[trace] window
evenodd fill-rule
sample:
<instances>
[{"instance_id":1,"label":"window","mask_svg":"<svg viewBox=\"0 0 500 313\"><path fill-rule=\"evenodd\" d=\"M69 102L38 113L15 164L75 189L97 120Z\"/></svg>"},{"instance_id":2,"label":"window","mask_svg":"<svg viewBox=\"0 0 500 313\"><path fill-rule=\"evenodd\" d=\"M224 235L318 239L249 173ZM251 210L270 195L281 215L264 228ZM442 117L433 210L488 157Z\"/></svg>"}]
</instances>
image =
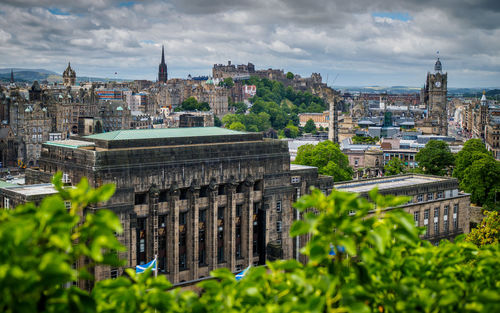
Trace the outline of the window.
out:
<instances>
[{"instance_id":1,"label":"window","mask_svg":"<svg viewBox=\"0 0 500 313\"><path fill-rule=\"evenodd\" d=\"M428 201L433 200L434 197L432 196L434 196L433 193L428 193L427 195L427 199Z\"/></svg>"},{"instance_id":2,"label":"window","mask_svg":"<svg viewBox=\"0 0 500 313\"><path fill-rule=\"evenodd\" d=\"M282 209L281 204L282 204L281 201L277 201L276 206L276 210L277 212L281 212Z\"/></svg>"},{"instance_id":3,"label":"window","mask_svg":"<svg viewBox=\"0 0 500 313\"><path fill-rule=\"evenodd\" d=\"M242 207L242 205L236 205L236 215L237 217L241 217Z\"/></svg>"},{"instance_id":4,"label":"window","mask_svg":"<svg viewBox=\"0 0 500 313\"><path fill-rule=\"evenodd\" d=\"M187 212L182 212L181 214L180 212L179 219L179 225L186 225L187 217Z\"/></svg>"},{"instance_id":5,"label":"window","mask_svg":"<svg viewBox=\"0 0 500 313\"><path fill-rule=\"evenodd\" d=\"M458 228L458 204L454 204L453 213L453 226L456 231Z\"/></svg>"},{"instance_id":6,"label":"window","mask_svg":"<svg viewBox=\"0 0 500 313\"><path fill-rule=\"evenodd\" d=\"M424 226L426 226L426 235L429 235L429 221L428 221L429 219L430 209L426 209L425 211L424 209Z\"/></svg>"},{"instance_id":7,"label":"window","mask_svg":"<svg viewBox=\"0 0 500 313\"><path fill-rule=\"evenodd\" d=\"M282 229L282 221L277 221L276 225L277 229L276 227L278 233L281 233Z\"/></svg>"},{"instance_id":8,"label":"window","mask_svg":"<svg viewBox=\"0 0 500 313\"><path fill-rule=\"evenodd\" d=\"M224 261L224 246L222 245L218 247L218 253L217 257L218 259L218 263L223 263Z\"/></svg>"},{"instance_id":9,"label":"window","mask_svg":"<svg viewBox=\"0 0 500 313\"><path fill-rule=\"evenodd\" d=\"M423 196L424 198L423 194L419 194L417 197L417 202L423 202Z\"/></svg>"},{"instance_id":10,"label":"window","mask_svg":"<svg viewBox=\"0 0 500 313\"><path fill-rule=\"evenodd\" d=\"M299 183L300 181L300 176L295 176L291 177L291 183Z\"/></svg>"},{"instance_id":11,"label":"window","mask_svg":"<svg viewBox=\"0 0 500 313\"><path fill-rule=\"evenodd\" d=\"M116 279L118 276L118 268L111 268L110 273L110 278L112 279Z\"/></svg>"},{"instance_id":12,"label":"window","mask_svg":"<svg viewBox=\"0 0 500 313\"><path fill-rule=\"evenodd\" d=\"M435 208L434 211L434 218L433 222L434 226L434 233L436 236L439 232L439 212L440 208Z\"/></svg>"},{"instance_id":13,"label":"window","mask_svg":"<svg viewBox=\"0 0 500 313\"><path fill-rule=\"evenodd\" d=\"M9 209L10 207L10 199L6 197L4 199L4 208Z\"/></svg>"},{"instance_id":14,"label":"window","mask_svg":"<svg viewBox=\"0 0 500 313\"><path fill-rule=\"evenodd\" d=\"M415 211L414 214L414 218L415 226L417 226L418 228L419 224L419 213L420 213L419 211Z\"/></svg>"},{"instance_id":15,"label":"window","mask_svg":"<svg viewBox=\"0 0 500 313\"><path fill-rule=\"evenodd\" d=\"M443 198L443 192L441 191L437 193L437 199L439 199Z\"/></svg>"},{"instance_id":16,"label":"window","mask_svg":"<svg viewBox=\"0 0 500 313\"><path fill-rule=\"evenodd\" d=\"M206 209L202 210L200 210L199 213L199 222L201 223L205 223L206 221Z\"/></svg>"}]
</instances>

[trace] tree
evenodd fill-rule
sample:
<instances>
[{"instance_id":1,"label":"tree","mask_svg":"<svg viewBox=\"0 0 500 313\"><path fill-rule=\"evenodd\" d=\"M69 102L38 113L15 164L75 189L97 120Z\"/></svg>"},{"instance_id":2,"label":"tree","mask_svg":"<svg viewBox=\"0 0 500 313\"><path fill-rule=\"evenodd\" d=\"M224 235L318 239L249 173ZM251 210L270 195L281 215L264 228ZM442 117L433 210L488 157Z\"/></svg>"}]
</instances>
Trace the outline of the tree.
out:
<instances>
[{"instance_id":1,"label":"tree","mask_svg":"<svg viewBox=\"0 0 500 313\"><path fill-rule=\"evenodd\" d=\"M434 140L430 140L424 148L423 148L416 154L415 159L418 163L418 166L422 169L425 174L438 175L442 176L446 175L449 169L453 166L454 162L454 157L449 148L447 144L443 141Z\"/></svg>"},{"instance_id":2,"label":"tree","mask_svg":"<svg viewBox=\"0 0 500 313\"><path fill-rule=\"evenodd\" d=\"M295 126L291 123L290 123L285 127L284 132L284 136L288 138L296 138L299 134L299 130L297 126Z\"/></svg>"},{"instance_id":3,"label":"tree","mask_svg":"<svg viewBox=\"0 0 500 313\"><path fill-rule=\"evenodd\" d=\"M223 126L222 125L222 122L215 114L214 117L214 126L219 127Z\"/></svg>"},{"instance_id":4,"label":"tree","mask_svg":"<svg viewBox=\"0 0 500 313\"><path fill-rule=\"evenodd\" d=\"M404 173L407 171L406 167L403 161L396 157L392 159L384 166L384 172L386 176L396 175Z\"/></svg>"},{"instance_id":5,"label":"tree","mask_svg":"<svg viewBox=\"0 0 500 313\"><path fill-rule=\"evenodd\" d=\"M462 149L457 153L455 161L455 167L453 171L453 176L459 179L460 182L463 179L465 170L476 160L482 158L484 154L489 154L483 142L479 139L469 139L464 145Z\"/></svg>"},{"instance_id":6,"label":"tree","mask_svg":"<svg viewBox=\"0 0 500 313\"><path fill-rule=\"evenodd\" d=\"M230 77L228 77L223 80L225 86L229 88L232 88L234 86L234 82L232 78Z\"/></svg>"},{"instance_id":7,"label":"tree","mask_svg":"<svg viewBox=\"0 0 500 313\"><path fill-rule=\"evenodd\" d=\"M234 122L230 125L229 129L239 131L245 131L246 129L245 125L243 123L239 122Z\"/></svg>"},{"instance_id":8,"label":"tree","mask_svg":"<svg viewBox=\"0 0 500 313\"><path fill-rule=\"evenodd\" d=\"M292 80L294 78L294 74L291 72L287 72L286 77L287 79Z\"/></svg>"},{"instance_id":9,"label":"tree","mask_svg":"<svg viewBox=\"0 0 500 313\"><path fill-rule=\"evenodd\" d=\"M460 188L466 192L471 193L471 202L481 206L485 206L497 210L500 208L500 200L497 200L497 194L500 194L500 162L496 160L489 154L479 153L476 152L472 155L477 157L482 155L482 157L476 160L469 166L465 169L462 180L460 182Z\"/></svg>"},{"instance_id":10,"label":"tree","mask_svg":"<svg viewBox=\"0 0 500 313\"><path fill-rule=\"evenodd\" d=\"M304 127L304 132L307 133L311 133L315 131L316 129L316 127L314 121L311 119L309 119L306 123Z\"/></svg>"},{"instance_id":11,"label":"tree","mask_svg":"<svg viewBox=\"0 0 500 313\"><path fill-rule=\"evenodd\" d=\"M490 211L492 212L485 211L486 217L481 221L480 225L472 229L470 233L466 235L465 240L473 243L479 246L489 245L498 243L500 239L500 215L498 211Z\"/></svg>"},{"instance_id":12,"label":"tree","mask_svg":"<svg viewBox=\"0 0 500 313\"><path fill-rule=\"evenodd\" d=\"M318 172L321 174L332 176L335 181L343 181L352 179L353 169L349 166L349 162L347 156L343 154L337 144L335 144L331 141L327 140L319 143L317 145L307 144L299 147L294 163L297 164L313 166L318 167Z\"/></svg>"},{"instance_id":13,"label":"tree","mask_svg":"<svg viewBox=\"0 0 500 313\"><path fill-rule=\"evenodd\" d=\"M379 141L379 137L361 136L357 135L352 137L352 142L355 144L374 144L378 142Z\"/></svg>"}]
</instances>

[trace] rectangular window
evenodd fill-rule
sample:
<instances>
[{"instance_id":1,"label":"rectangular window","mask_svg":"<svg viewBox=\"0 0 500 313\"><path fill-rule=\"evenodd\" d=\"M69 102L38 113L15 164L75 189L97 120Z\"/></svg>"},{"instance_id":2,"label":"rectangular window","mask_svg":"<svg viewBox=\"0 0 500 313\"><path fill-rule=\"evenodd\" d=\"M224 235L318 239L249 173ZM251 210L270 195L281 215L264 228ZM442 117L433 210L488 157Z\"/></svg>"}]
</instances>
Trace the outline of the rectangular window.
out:
<instances>
[{"instance_id":1,"label":"rectangular window","mask_svg":"<svg viewBox=\"0 0 500 313\"><path fill-rule=\"evenodd\" d=\"M10 207L10 199L6 197L4 199L4 208L9 209Z\"/></svg>"},{"instance_id":2,"label":"rectangular window","mask_svg":"<svg viewBox=\"0 0 500 313\"><path fill-rule=\"evenodd\" d=\"M276 225L277 229L276 227L278 233L281 233L282 229L282 221L277 221Z\"/></svg>"},{"instance_id":3,"label":"rectangular window","mask_svg":"<svg viewBox=\"0 0 500 313\"><path fill-rule=\"evenodd\" d=\"M236 215L237 217L241 217L242 207L242 205L236 205Z\"/></svg>"},{"instance_id":4,"label":"rectangular window","mask_svg":"<svg viewBox=\"0 0 500 313\"><path fill-rule=\"evenodd\" d=\"M202 210L200 210L199 213L199 222L201 223L205 223L206 221L206 209Z\"/></svg>"},{"instance_id":5,"label":"rectangular window","mask_svg":"<svg viewBox=\"0 0 500 313\"><path fill-rule=\"evenodd\" d=\"M186 225L187 217L187 212L182 212L181 214L180 212L179 219L179 225Z\"/></svg>"},{"instance_id":6,"label":"rectangular window","mask_svg":"<svg viewBox=\"0 0 500 313\"><path fill-rule=\"evenodd\" d=\"M110 278L112 279L116 279L118 276L118 268L111 268L110 273Z\"/></svg>"},{"instance_id":7,"label":"rectangular window","mask_svg":"<svg viewBox=\"0 0 500 313\"><path fill-rule=\"evenodd\" d=\"M300 181L300 176L295 176L291 177L291 181L292 185L294 183L299 183Z\"/></svg>"},{"instance_id":8,"label":"rectangular window","mask_svg":"<svg viewBox=\"0 0 500 313\"><path fill-rule=\"evenodd\" d=\"M224 207L219 207L218 210L218 218L219 220L223 220L224 218Z\"/></svg>"},{"instance_id":9,"label":"rectangular window","mask_svg":"<svg viewBox=\"0 0 500 313\"><path fill-rule=\"evenodd\" d=\"M441 191L442 192L438 192L437 195L437 199L439 199L443 198L443 192Z\"/></svg>"},{"instance_id":10,"label":"rectangular window","mask_svg":"<svg viewBox=\"0 0 500 313\"><path fill-rule=\"evenodd\" d=\"M456 231L458 228L458 204L455 204L453 210L453 226Z\"/></svg>"},{"instance_id":11,"label":"rectangular window","mask_svg":"<svg viewBox=\"0 0 500 313\"><path fill-rule=\"evenodd\" d=\"M281 201L277 201L276 206L276 210L277 212L281 212L282 209L281 204L282 204Z\"/></svg>"},{"instance_id":12,"label":"rectangular window","mask_svg":"<svg viewBox=\"0 0 500 313\"><path fill-rule=\"evenodd\" d=\"M417 211L415 212L414 213L414 218L415 226L417 226L418 228L419 224L419 213L421 212Z\"/></svg>"},{"instance_id":13,"label":"rectangular window","mask_svg":"<svg viewBox=\"0 0 500 313\"><path fill-rule=\"evenodd\" d=\"M436 236L439 232L439 209L441 208L435 208L434 211L434 222L433 220L434 228L434 233Z\"/></svg>"},{"instance_id":14,"label":"rectangular window","mask_svg":"<svg viewBox=\"0 0 500 313\"><path fill-rule=\"evenodd\" d=\"M428 193L427 195L427 199L428 201L433 200L433 195L434 197L433 193Z\"/></svg>"},{"instance_id":15,"label":"rectangular window","mask_svg":"<svg viewBox=\"0 0 500 313\"><path fill-rule=\"evenodd\" d=\"M424 195L423 194L419 194L417 197L417 201L419 202L423 202Z\"/></svg>"}]
</instances>

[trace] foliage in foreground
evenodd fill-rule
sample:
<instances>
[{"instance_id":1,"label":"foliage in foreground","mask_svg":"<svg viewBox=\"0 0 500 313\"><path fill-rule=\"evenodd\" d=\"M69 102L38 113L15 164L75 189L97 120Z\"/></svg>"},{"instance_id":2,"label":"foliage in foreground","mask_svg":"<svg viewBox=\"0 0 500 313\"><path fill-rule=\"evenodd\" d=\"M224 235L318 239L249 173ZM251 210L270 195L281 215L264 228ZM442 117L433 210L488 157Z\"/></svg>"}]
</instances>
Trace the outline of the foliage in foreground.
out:
<instances>
[{"instance_id":1,"label":"foliage in foreground","mask_svg":"<svg viewBox=\"0 0 500 313\"><path fill-rule=\"evenodd\" d=\"M1 211L0 242L3 248L0 263L0 310L8 312L212 312L391 312L493 312L500 304L500 250L498 244L481 247L460 240L456 243L442 242L438 248L418 238L422 230L415 227L411 216L399 210L383 212L381 208L403 204L409 199L378 195L375 189L370 194L372 202L353 194L335 191L327 197L318 190L313 190L311 195L300 198L295 207L303 213L303 220L293 223L291 236L311 234L312 238L302 251L310 260L304 265L293 260L268 262L266 267L252 268L244 279L238 282L226 268L211 272L218 279L205 281L198 285L205 291L199 296L191 291L174 290L164 277L152 278L150 272L137 277L132 270L127 270L128 277L98 282L91 294L73 287L66 289L61 286L78 278L79 273L70 268L75 255L85 255L98 264L112 264L100 252L119 247L112 233L120 230L118 219L107 211L88 216L83 224L78 223L78 212L90 202L105 201L111 191L108 186L94 192L83 180L74 191L62 191L62 195L52 197L37 208L31 205ZM73 199L72 211L65 210L62 199ZM75 238L80 238L81 244L75 244ZM16 229L16 223L25 223ZM16 275L23 278L12 281ZM329 255L333 248L335 255Z\"/></svg>"}]
</instances>

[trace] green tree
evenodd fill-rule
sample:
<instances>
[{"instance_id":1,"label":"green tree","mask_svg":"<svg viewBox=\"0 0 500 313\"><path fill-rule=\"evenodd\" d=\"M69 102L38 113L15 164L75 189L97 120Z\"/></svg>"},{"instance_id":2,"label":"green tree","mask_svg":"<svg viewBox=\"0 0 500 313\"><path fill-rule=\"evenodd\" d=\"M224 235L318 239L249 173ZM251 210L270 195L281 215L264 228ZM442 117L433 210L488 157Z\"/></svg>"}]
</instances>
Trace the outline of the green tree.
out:
<instances>
[{"instance_id":1,"label":"green tree","mask_svg":"<svg viewBox=\"0 0 500 313\"><path fill-rule=\"evenodd\" d=\"M479 153L475 152L472 156L484 156L476 160L465 169L462 180L460 182L460 188L466 192L471 193L471 202L481 206L485 206L497 210L500 208L500 200L496 194L500 194L500 162L496 160L489 154Z\"/></svg>"},{"instance_id":2,"label":"green tree","mask_svg":"<svg viewBox=\"0 0 500 313\"><path fill-rule=\"evenodd\" d=\"M443 141L434 140L430 140L424 148L423 148L416 154L415 159L418 163L418 165L422 170L425 174L438 175L442 176L447 174L448 170L453 166L454 162L454 157L450 150L448 145Z\"/></svg>"},{"instance_id":3,"label":"green tree","mask_svg":"<svg viewBox=\"0 0 500 313\"><path fill-rule=\"evenodd\" d=\"M384 172L386 176L396 175L406 173L407 169L404 163L401 159L394 157L396 158L391 159L384 167Z\"/></svg>"},{"instance_id":4,"label":"green tree","mask_svg":"<svg viewBox=\"0 0 500 313\"><path fill-rule=\"evenodd\" d=\"M500 216L498 211L490 211L492 212L485 211L486 218L485 216L479 226L473 228L469 234L467 234L465 240L473 243L479 246L489 245L498 243L500 239Z\"/></svg>"},{"instance_id":5,"label":"green tree","mask_svg":"<svg viewBox=\"0 0 500 313\"><path fill-rule=\"evenodd\" d=\"M379 141L379 137L362 136L356 135L357 136L353 136L352 139L353 144L374 144L378 142Z\"/></svg>"},{"instance_id":6,"label":"green tree","mask_svg":"<svg viewBox=\"0 0 500 313\"><path fill-rule=\"evenodd\" d=\"M316 131L316 126L313 120L311 119L309 119L306 123L304 127L304 132L307 133L314 133L312 132Z\"/></svg>"},{"instance_id":7,"label":"green tree","mask_svg":"<svg viewBox=\"0 0 500 313\"><path fill-rule=\"evenodd\" d=\"M287 72L286 77L287 79L292 80L294 78L294 74L291 72Z\"/></svg>"},{"instance_id":8,"label":"green tree","mask_svg":"<svg viewBox=\"0 0 500 313\"><path fill-rule=\"evenodd\" d=\"M60 312L95 311L95 302L88 293L73 286L66 288L65 285L80 279L87 280L92 279L89 270L96 265L121 266L125 264L117 259L116 251L124 251L124 247L119 243L114 234L123 232L120 221L112 211L101 209L93 213L87 213L84 220L80 217L85 207L96 203L107 201L115 191L114 185L104 185L96 189L90 188L86 178L82 179L76 188L64 189L61 181L62 173L58 172L53 179L53 184L60 193L45 198L38 207L31 203L21 205L12 210L0 209L0 292L0 312ZM82 258L88 261L78 271L71 266ZM70 210L66 208L65 201L71 204Z\"/></svg>"},{"instance_id":9,"label":"green tree","mask_svg":"<svg viewBox=\"0 0 500 313\"><path fill-rule=\"evenodd\" d=\"M228 77L224 79L223 82L226 87L231 88L234 86L234 82L232 78L230 77Z\"/></svg>"},{"instance_id":10,"label":"green tree","mask_svg":"<svg viewBox=\"0 0 500 313\"><path fill-rule=\"evenodd\" d=\"M222 122L215 114L214 117L214 126L219 127L223 126L222 125Z\"/></svg>"},{"instance_id":11,"label":"green tree","mask_svg":"<svg viewBox=\"0 0 500 313\"><path fill-rule=\"evenodd\" d=\"M321 174L332 176L335 181L343 181L352 179L353 169L349 166L349 162L347 156L341 152L339 146L328 140L318 143L317 145L307 144L299 147L294 163L297 164L313 166L318 167L318 172Z\"/></svg>"},{"instance_id":12,"label":"green tree","mask_svg":"<svg viewBox=\"0 0 500 313\"><path fill-rule=\"evenodd\" d=\"M479 139L471 139L466 142L461 150L457 154L455 160L455 166L453 172L453 177L458 178L460 182L464 177L465 170L475 161L481 158L486 154L489 154L483 142Z\"/></svg>"},{"instance_id":13,"label":"green tree","mask_svg":"<svg viewBox=\"0 0 500 313\"><path fill-rule=\"evenodd\" d=\"M285 127L284 132L284 136L288 138L296 138L299 134L299 128L291 123L290 123Z\"/></svg>"},{"instance_id":14,"label":"green tree","mask_svg":"<svg viewBox=\"0 0 500 313\"><path fill-rule=\"evenodd\" d=\"M239 122L234 122L230 125L229 129L239 131L245 131L246 129L245 125L243 123Z\"/></svg>"}]
</instances>

